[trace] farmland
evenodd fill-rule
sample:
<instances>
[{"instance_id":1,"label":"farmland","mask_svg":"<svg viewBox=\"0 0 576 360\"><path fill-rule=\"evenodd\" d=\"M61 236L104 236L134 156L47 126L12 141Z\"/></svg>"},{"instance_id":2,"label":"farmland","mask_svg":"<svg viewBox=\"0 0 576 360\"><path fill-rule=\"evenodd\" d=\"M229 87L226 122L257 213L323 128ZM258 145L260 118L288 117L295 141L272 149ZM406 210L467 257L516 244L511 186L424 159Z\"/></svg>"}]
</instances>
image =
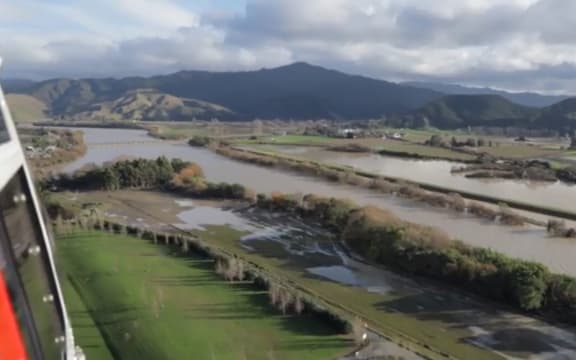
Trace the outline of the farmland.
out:
<instances>
[{"instance_id":1,"label":"farmland","mask_svg":"<svg viewBox=\"0 0 576 360\"><path fill-rule=\"evenodd\" d=\"M157 246L133 237L96 232L76 232L59 236L58 246L66 277L70 282L66 292L71 308L72 323L83 328L78 335L79 345L85 347L91 359L121 358L126 359L185 359L324 359L343 354L352 347L348 338L333 331L329 326L303 315L298 318L280 314L269 305L266 292L255 288L247 282L228 283L214 273L212 261L193 256L182 257L170 248ZM92 322L97 325L98 331L94 329Z\"/></svg>"}]
</instances>

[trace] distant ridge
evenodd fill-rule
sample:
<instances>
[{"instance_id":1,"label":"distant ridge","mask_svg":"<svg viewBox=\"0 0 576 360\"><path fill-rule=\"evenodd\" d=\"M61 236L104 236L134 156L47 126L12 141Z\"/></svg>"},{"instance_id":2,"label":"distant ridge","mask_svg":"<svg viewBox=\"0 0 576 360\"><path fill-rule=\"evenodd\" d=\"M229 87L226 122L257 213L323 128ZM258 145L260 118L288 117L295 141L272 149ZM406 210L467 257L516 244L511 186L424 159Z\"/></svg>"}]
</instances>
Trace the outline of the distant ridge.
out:
<instances>
[{"instance_id":1,"label":"distant ridge","mask_svg":"<svg viewBox=\"0 0 576 360\"><path fill-rule=\"evenodd\" d=\"M461 86L462 85L440 83L422 82L406 82L401 84L432 90L450 95L499 95L516 104L532 107L546 107L566 99L570 96L560 96L546 95L530 92L509 92L485 87L481 88Z\"/></svg>"},{"instance_id":2,"label":"distant ridge","mask_svg":"<svg viewBox=\"0 0 576 360\"><path fill-rule=\"evenodd\" d=\"M32 112L32 116L43 114L57 118L71 119L157 121L173 120L182 121L217 119L231 121L262 119L304 120L317 119L347 120L384 119L390 125L406 127L431 126L441 128L455 128L471 126L514 126L556 129L576 129L576 99L527 93L515 94L489 89L475 89L452 85L433 84L437 90L466 92L495 92L495 94L448 94L428 89L419 88L423 83L398 84L357 75L351 75L302 62L274 68L236 72L183 71L162 76L91 79L54 79L40 82L18 81L5 84L6 91L26 95L14 103L15 112L31 104L40 111ZM533 105L562 100L546 107L538 108L515 103L512 99Z\"/></svg>"},{"instance_id":3,"label":"distant ridge","mask_svg":"<svg viewBox=\"0 0 576 360\"><path fill-rule=\"evenodd\" d=\"M448 95L433 101L416 111L415 115L427 119L431 125L441 128L459 128L469 126L517 126L528 125L531 119L539 113L537 109L515 104L503 97L498 95Z\"/></svg>"},{"instance_id":4,"label":"distant ridge","mask_svg":"<svg viewBox=\"0 0 576 360\"><path fill-rule=\"evenodd\" d=\"M29 94L48 104L50 113L55 116L71 116L88 111L96 104L115 100L124 95L127 91L139 89L155 89L160 92L177 97L204 101L230 110L231 117L235 119L271 118L290 119L359 119L378 118L387 114L409 112L442 95L434 91L399 85L394 83L344 73L301 62L290 65L253 71L231 72L181 71L170 75L147 77L129 77L121 79L84 79L80 80L56 79L40 82L24 89L15 89L8 87L9 91Z\"/></svg>"}]
</instances>

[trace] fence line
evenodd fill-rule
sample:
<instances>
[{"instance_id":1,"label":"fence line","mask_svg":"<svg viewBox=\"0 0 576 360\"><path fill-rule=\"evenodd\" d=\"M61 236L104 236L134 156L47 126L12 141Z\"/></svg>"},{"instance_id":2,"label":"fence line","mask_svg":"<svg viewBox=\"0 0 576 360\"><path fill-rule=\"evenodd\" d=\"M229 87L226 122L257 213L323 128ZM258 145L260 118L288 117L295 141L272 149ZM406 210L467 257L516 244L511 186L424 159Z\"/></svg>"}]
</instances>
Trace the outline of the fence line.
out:
<instances>
[{"instance_id":1,"label":"fence line","mask_svg":"<svg viewBox=\"0 0 576 360\"><path fill-rule=\"evenodd\" d=\"M94 219L85 219L77 218L65 222L72 226L78 225L82 228L134 235L143 239L152 241L156 244L179 245L184 253L190 252L191 248L203 253L208 257L215 260L223 260L238 259L246 265L244 271L249 274L253 282L262 281L265 287L272 283L294 293L305 301L309 309L317 313L324 313L332 317L331 320L340 322L350 329L354 318L363 319L367 325L367 329L381 337L426 359L458 359L442 350L437 349L387 325L380 321L370 319L359 311L325 297L312 289L284 276L276 274L265 266L246 259L242 256L213 244L208 244L199 237L171 224L167 225L174 231L161 233L138 227L100 218ZM56 227L66 225L56 223Z\"/></svg>"}]
</instances>

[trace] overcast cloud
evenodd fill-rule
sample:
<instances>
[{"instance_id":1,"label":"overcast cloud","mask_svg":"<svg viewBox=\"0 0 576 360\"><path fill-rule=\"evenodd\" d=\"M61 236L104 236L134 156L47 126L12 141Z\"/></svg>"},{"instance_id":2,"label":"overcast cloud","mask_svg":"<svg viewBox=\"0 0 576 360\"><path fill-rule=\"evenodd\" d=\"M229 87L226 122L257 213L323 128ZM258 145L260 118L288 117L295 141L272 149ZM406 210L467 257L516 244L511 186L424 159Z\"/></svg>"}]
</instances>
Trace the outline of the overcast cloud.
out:
<instances>
[{"instance_id":1,"label":"overcast cloud","mask_svg":"<svg viewBox=\"0 0 576 360\"><path fill-rule=\"evenodd\" d=\"M514 90L535 90L556 93L576 93L576 0L222 0L189 2L173 0L114 0L86 1L0 0L0 54L4 59L3 76L32 78L146 75L166 73L186 69L227 70L243 70L277 66L296 61L304 61L341 70L389 80L447 81L471 85L485 85Z\"/></svg>"}]
</instances>

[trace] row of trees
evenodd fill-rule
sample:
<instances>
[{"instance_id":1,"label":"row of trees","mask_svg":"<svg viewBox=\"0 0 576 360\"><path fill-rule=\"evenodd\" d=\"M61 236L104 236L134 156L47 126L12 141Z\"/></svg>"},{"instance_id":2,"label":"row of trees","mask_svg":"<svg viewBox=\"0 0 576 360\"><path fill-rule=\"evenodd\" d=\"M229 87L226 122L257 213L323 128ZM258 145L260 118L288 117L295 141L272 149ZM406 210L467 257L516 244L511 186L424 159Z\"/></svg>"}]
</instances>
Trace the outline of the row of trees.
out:
<instances>
[{"instance_id":1,"label":"row of trees","mask_svg":"<svg viewBox=\"0 0 576 360\"><path fill-rule=\"evenodd\" d=\"M375 262L399 271L435 279L461 287L482 295L517 307L526 311L546 311L562 313L565 318L576 324L576 279L566 276L553 274L543 265L533 262L510 258L492 250L469 246L459 241L450 239L446 234L436 229L403 221L387 211L371 207L359 208L348 201L318 197L313 195L287 195L275 194L271 197L259 195L257 201L258 206L270 209L293 212L301 215L305 218L319 220L324 226L333 231L346 244L357 253Z\"/></svg>"},{"instance_id":2,"label":"row of trees","mask_svg":"<svg viewBox=\"0 0 576 360\"><path fill-rule=\"evenodd\" d=\"M54 185L65 188L70 188L96 190L116 190L130 188L146 189L160 187L170 182L175 174L191 164L178 159L169 160L163 156L154 160L144 159L140 159L119 161L109 165L101 166L96 166L83 170L77 171L71 176L64 174L57 179L53 179Z\"/></svg>"},{"instance_id":3,"label":"row of trees","mask_svg":"<svg viewBox=\"0 0 576 360\"><path fill-rule=\"evenodd\" d=\"M207 243L198 238L170 233L159 233L137 227L111 222L102 218L96 214L92 216L87 218L75 218L70 221L65 221L60 217L53 218L55 230L59 233L67 233L81 230L96 229L114 234L133 235L139 238L151 241L155 244L161 244L178 248L184 255L191 252L214 260L215 266L214 271L228 281L250 283L259 288L267 291L271 306L281 311L283 315L291 314L312 316L331 325L335 330L343 332L356 333L356 322L352 318L344 317L339 313L326 306L323 300L294 285L289 281L264 269L257 265L223 251L212 244Z\"/></svg>"},{"instance_id":4,"label":"row of trees","mask_svg":"<svg viewBox=\"0 0 576 360\"><path fill-rule=\"evenodd\" d=\"M435 134L425 141L425 145L433 146L438 147L450 147L454 148L465 147L483 147L487 146L492 147L493 145L492 141L487 141L482 138L468 138L463 141L458 140L456 137L452 137L449 143L444 139L441 135Z\"/></svg>"},{"instance_id":5,"label":"row of trees","mask_svg":"<svg viewBox=\"0 0 576 360\"><path fill-rule=\"evenodd\" d=\"M176 159L170 160L163 156L153 160L141 159L119 161L112 164L101 166L95 166L82 171L78 171L72 175L62 175L58 178L50 180L43 187L53 187L67 189L102 190L111 191L125 189L155 189L172 191L191 196L214 198L236 199L253 198L251 191L239 184L217 183L211 183L205 179L202 168L197 164Z\"/></svg>"}]
</instances>

